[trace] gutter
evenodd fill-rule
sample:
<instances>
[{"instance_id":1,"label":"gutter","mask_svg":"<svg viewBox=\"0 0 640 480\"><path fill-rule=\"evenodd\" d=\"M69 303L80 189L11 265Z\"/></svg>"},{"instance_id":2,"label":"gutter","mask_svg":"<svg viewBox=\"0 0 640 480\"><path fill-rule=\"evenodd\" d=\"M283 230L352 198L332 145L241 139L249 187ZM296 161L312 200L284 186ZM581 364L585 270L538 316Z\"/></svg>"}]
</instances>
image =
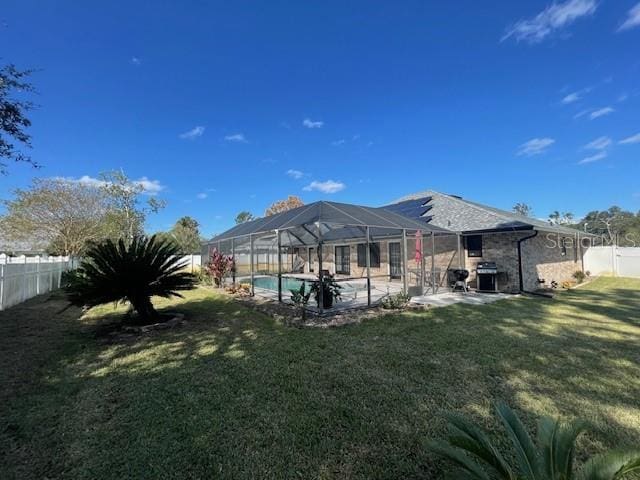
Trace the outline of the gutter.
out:
<instances>
[{"instance_id":1,"label":"gutter","mask_svg":"<svg viewBox=\"0 0 640 480\"><path fill-rule=\"evenodd\" d=\"M547 297L549 296L536 292L526 291L524 288L523 272L522 259L522 249L521 247L522 243L537 236L539 232L536 230L534 230L533 234L522 238L517 241L518 260L519 282L519 287L520 293L524 293L534 295Z\"/></svg>"}]
</instances>

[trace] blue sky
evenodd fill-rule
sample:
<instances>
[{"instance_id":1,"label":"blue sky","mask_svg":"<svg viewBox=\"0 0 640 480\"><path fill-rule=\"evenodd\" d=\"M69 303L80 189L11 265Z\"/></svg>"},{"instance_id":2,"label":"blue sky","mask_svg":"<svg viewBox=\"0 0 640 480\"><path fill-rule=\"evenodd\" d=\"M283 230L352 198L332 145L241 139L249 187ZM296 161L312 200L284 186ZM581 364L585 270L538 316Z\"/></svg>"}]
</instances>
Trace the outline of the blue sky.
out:
<instances>
[{"instance_id":1,"label":"blue sky","mask_svg":"<svg viewBox=\"0 0 640 480\"><path fill-rule=\"evenodd\" d=\"M637 211L640 207L640 5L637 0L493 1L466 1L180 2L101 2L5 0L0 15L0 58L21 68L39 68L33 76L39 108L32 113L33 158L44 166L38 171L14 163L8 176L0 178L0 197L7 198L11 189L27 185L33 177L95 178L103 170L121 168L169 203L165 211L149 219L149 230L166 229L181 215L191 215L201 222L206 236L227 229L241 209L260 215L270 203L294 193L307 202L324 199L379 206L411 192L434 189L508 209L516 202L527 202L541 218L556 209L581 214L615 204Z\"/></svg>"}]
</instances>

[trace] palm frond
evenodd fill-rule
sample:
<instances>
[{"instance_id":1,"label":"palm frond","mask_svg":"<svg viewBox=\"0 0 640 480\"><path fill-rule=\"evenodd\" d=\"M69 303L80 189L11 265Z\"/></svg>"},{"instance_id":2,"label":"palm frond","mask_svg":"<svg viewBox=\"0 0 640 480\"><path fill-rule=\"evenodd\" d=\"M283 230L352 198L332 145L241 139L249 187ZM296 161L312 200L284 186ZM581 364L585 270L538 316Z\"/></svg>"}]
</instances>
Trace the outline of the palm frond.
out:
<instances>
[{"instance_id":1,"label":"palm frond","mask_svg":"<svg viewBox=\"0 0 640 480\"><path fill-rule=\"evenodd\" d=\"M499 477L508 480L515 480L515 477L510 467L504 458L497 449L491 442L483 430L465 418L458 415L448 415L447 417L451 426L456 434L449 436L449 443L453 446L460 448L471 454L476 456L488 465L497 473Z\"/></svg>"},{"instance_id":2,"label":"palm frond","mask_svg":"<svg viewBox=\"0 0 640 480\"><path fill-rule=\"evenodd\" d=\"M629 478L629 474L636 474L640 473L640 450L635 450L631 451L614 451L594 457L587 461L580 471L579 480L621 480Z\"/></svg>"},{"instance_id":3,"label":"palm frond","mask_svg":"<svg viewBox=\"0 0 640 480\"><path fill-rule=\"evenodd\" d=\"M476 480L491 480L488 474L483 470L481 466L461 450L441 441L432 441L427 444L431 450L452 462L462 469L467 474L468 478Z\"/></svg>"},{"instance_id":4,"label":"palm frond","mask_svg":"<svg viewBox=\"0 0 640 480\"><path fill-rule=\"evenodd\" d=\"M523 478L530 480L537 480L543 478L539 456L535 446L520 419L505 403L499 402L496 406L497 413L502 422L515 449L516 456Z\"/></svg>"}]
</instances>

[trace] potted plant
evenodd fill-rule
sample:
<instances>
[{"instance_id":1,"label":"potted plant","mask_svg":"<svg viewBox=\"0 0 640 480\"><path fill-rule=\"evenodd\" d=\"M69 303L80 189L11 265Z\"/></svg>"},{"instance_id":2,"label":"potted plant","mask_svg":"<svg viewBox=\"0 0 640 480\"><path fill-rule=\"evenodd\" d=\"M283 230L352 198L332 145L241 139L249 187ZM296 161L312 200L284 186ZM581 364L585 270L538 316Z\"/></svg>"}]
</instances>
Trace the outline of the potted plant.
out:
<instances>
[{"instance_id":1,"label":"potted plant","mask_svg":"<svg viewBox=\"0 0 640 480\"><path fill-rule=\"evenodd\" d=\"M311 293L314 297L319 308L320 305L320 285L322 282L322 288L323 308L325 309L332 308L334 299L341 299L341 291L342 287L337 283L333 275L328 275L324 274L321 282L318 277L318 281L313 282L311 289Z\"/></svg>"}]
</instances>

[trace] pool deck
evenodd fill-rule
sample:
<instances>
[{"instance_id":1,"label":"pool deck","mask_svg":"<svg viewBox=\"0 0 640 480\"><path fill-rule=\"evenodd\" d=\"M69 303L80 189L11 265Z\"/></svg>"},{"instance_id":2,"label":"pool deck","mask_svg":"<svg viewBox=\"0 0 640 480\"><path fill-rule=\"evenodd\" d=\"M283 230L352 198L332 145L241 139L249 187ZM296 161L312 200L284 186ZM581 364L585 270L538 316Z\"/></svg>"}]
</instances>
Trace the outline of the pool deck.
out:
<instances>
[{"instance_id":1,"label":"pool deck","mask_svg":"<svg viewBox=\"0 0 640 480\"><path fill-rule=\"evenodd\" d=\"M439 293L411 297L410 305L417 307L443 307L460 303L464 304L481 305L492 303L499 300L513 297L514 295L499 293L486 293L471 291L467 293L459 292L452 292L447 289L442 289ZM330 310L325 310L322 315L330 315L347 310L360 309L368 307L366 284L366 278L358 279L345 279L341 281L337 277L338 283L343 283L353 288L345 289L341 297ZM402 292L402 282L371 280L371 306L379 304L384 297ZM279 297L277 291L263 288L255 287L255 294L263 298L277 302ZM314 274L283 274L283 277L292 277L302 279L317 279ZM289 290L283 290L282 295L283 304L292 304ZM320 314L319 310L312 300L307 308L310 313Z\"/></svg>"}]
</instances>

